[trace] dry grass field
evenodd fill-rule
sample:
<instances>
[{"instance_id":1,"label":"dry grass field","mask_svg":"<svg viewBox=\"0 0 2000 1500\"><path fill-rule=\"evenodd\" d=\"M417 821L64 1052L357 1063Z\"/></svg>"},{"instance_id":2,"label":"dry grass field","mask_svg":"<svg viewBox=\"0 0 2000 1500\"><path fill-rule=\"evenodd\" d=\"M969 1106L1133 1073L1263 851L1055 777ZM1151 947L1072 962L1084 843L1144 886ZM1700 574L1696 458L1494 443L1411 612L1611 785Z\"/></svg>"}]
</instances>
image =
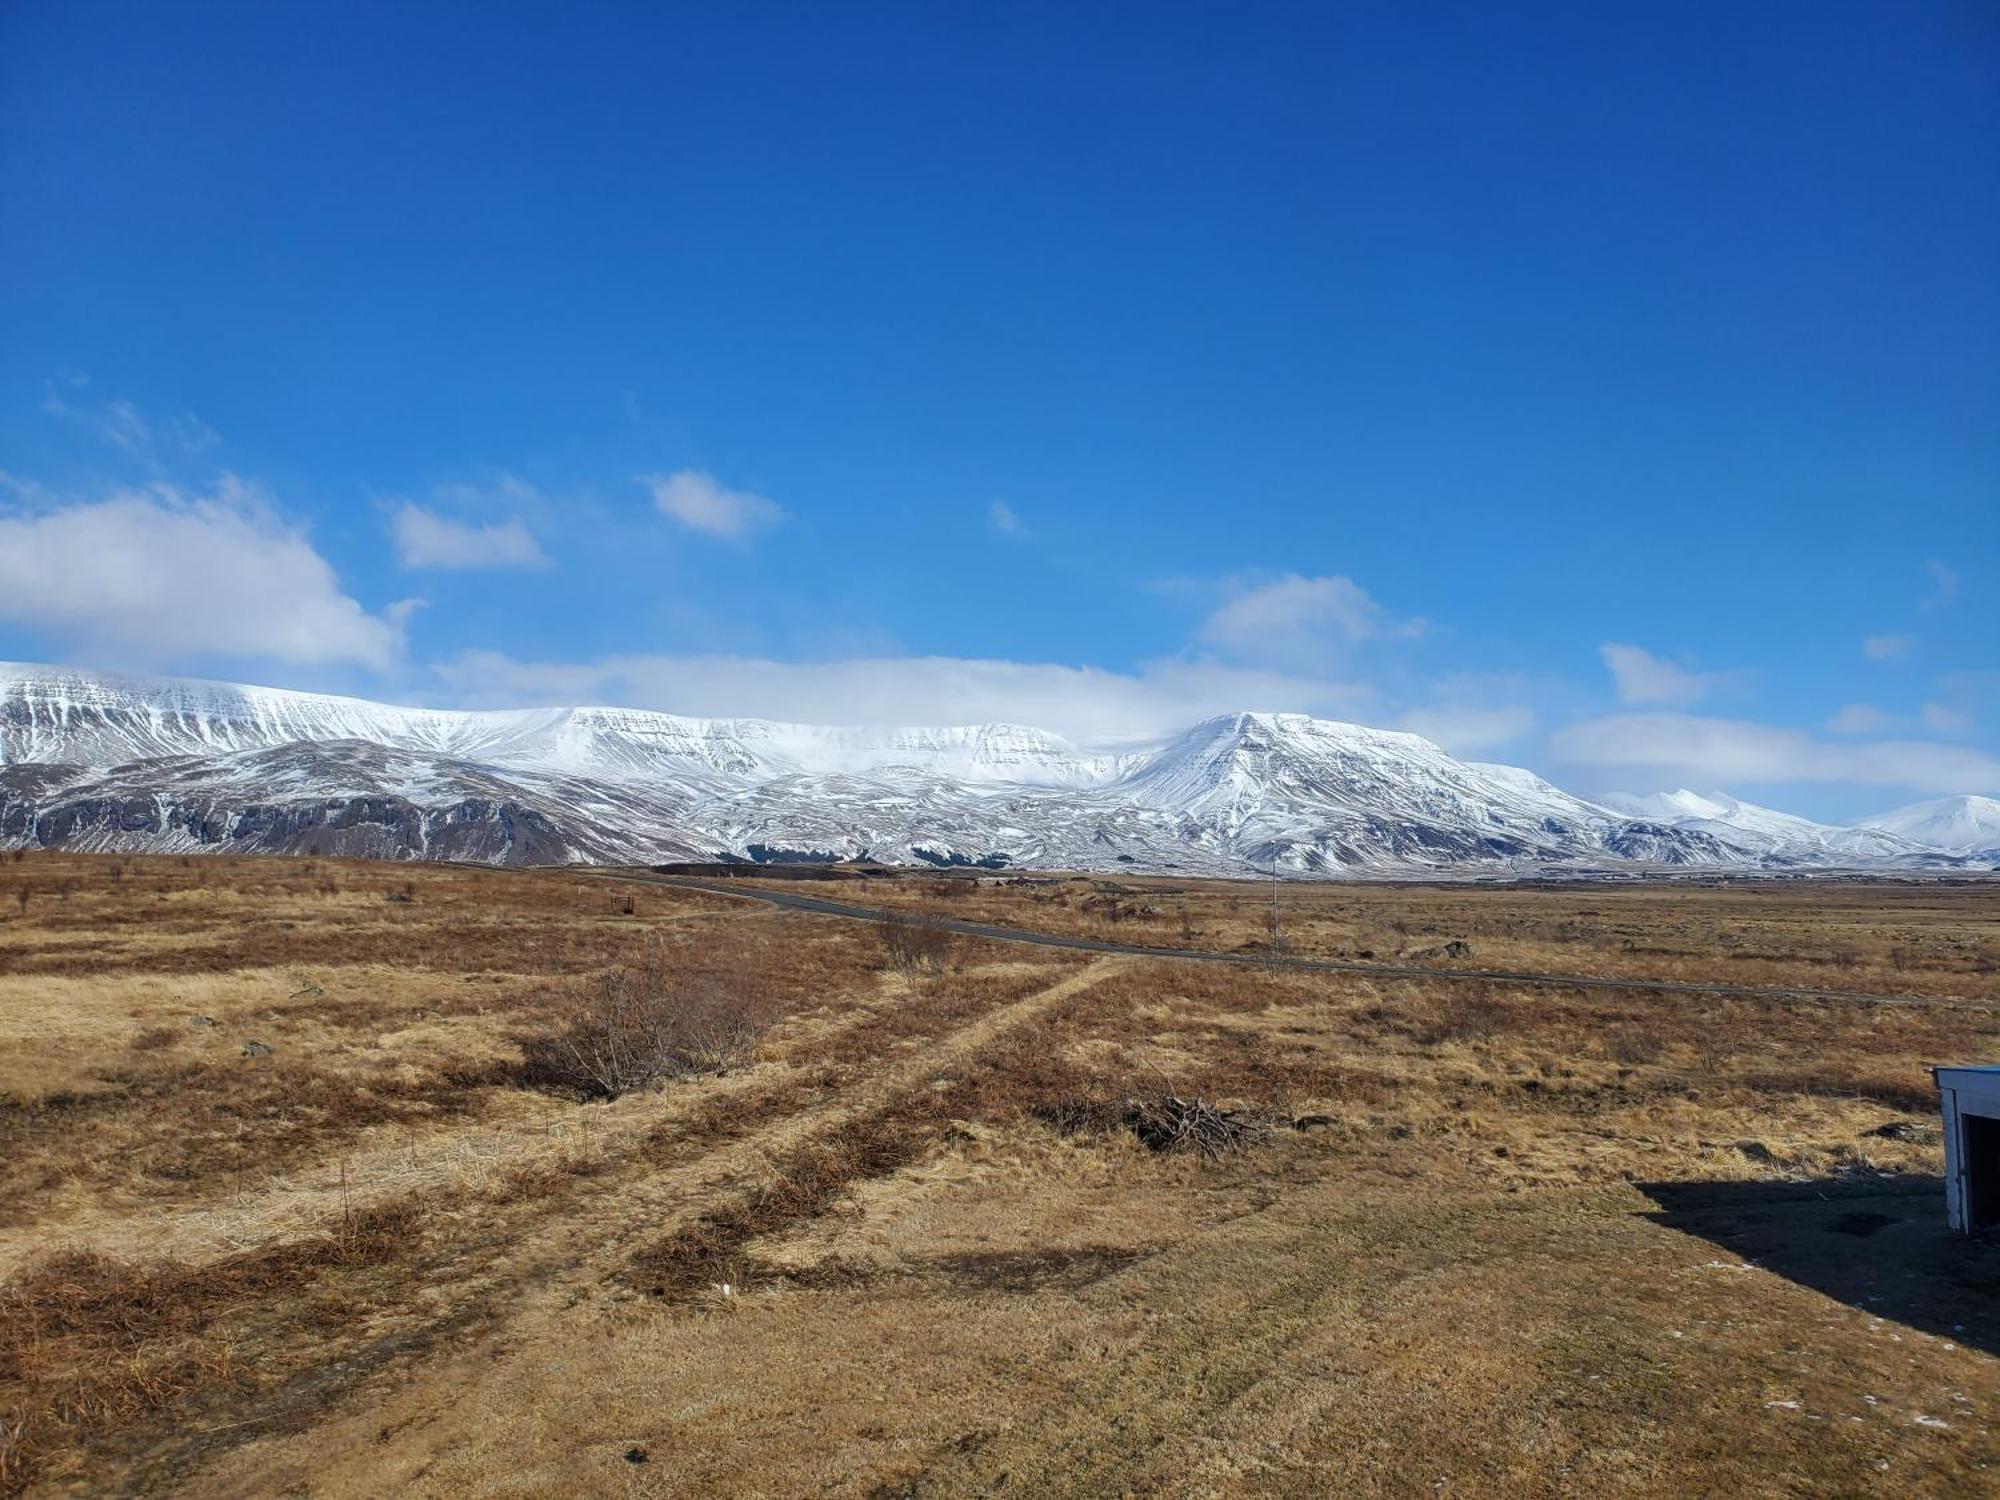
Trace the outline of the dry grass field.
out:
<instances>
[{"instance_id":1,"label":"dry grass field","mask_svg":"<svg viewBox=\"0 0 2000 1500\"><path fill-rule=\"evenodd\" d=\"M1289 887L1279 928L1291 953L1818 989L1817 1000L1540 988L1101 956L961 938L930 962L893 963L878 927L594 875L283 860L31 856L0 864L0 1493L258 1495L1963 1495L2000 1489L2000 1251L1946 1236L1929 1062L2000 1060L2000 884L1785 883L1713 887ZM952 881L912 876L827 893L1026 927L1205 949L1269 943L1267 889L1167 881ZM634 970L740 1028L654 1086L590 1098L547 1067L551 1036ZM1212 1103L1239 1137L1218 1156L1150 1150L1128 1101Z\"/></svg>"},{"instance_id":2,"label":"dry grass field","mask_svg":"<svg viewBox=\"0 0 2000 1500\"><path fill-rule=\"evenodd\" d=\"M1153 947L1270 952L1275 914L1278 950L1297 958L1411 960L1440 967L1662 979L1739 986L1818 987L1850 992L2000 999L2000 943L1994 939L1995 883L1984 876L1959 881L1697 880L1651 883L1530 885L1248 882L1047 875L976 876L955 874L817 884L749 878L746 887L809 892L867 904L927 910L972 920Z\"/></svg>"}]
</instances>

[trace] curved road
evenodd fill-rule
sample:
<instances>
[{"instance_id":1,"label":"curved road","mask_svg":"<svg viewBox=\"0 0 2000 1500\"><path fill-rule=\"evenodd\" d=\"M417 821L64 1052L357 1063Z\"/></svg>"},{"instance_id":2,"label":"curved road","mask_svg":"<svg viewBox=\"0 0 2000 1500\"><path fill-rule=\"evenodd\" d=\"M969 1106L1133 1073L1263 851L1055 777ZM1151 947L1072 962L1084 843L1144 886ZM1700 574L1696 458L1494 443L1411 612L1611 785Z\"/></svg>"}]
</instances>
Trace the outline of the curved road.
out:
<instances>
[{"instance_id":1,"label":"curved road","mask_svg":"<svg viewBox=\"0 0 2000 1500\"><path fill-rule=\"evenodd\" d=\"M1899 996L1792 987L1767 987L1520 971L1436 967L1371 961L1266 956L1261 954L1165 948L1021 929L933 915L927 919L949 931L966 936L1054 948L1183 962L1219 963L1305 971L1346 973L1385 979L1467 981L1549 987L1816 1002L1834 1001L1877 1005L1928 1006L1988 1011L2000 1009L2000 1003L1953 997ZM666 886L760 902L782 909L878 924L911 913L856 905L815 896L681 876L602 872L602 878Z\"/></svg>"}]
</instances>

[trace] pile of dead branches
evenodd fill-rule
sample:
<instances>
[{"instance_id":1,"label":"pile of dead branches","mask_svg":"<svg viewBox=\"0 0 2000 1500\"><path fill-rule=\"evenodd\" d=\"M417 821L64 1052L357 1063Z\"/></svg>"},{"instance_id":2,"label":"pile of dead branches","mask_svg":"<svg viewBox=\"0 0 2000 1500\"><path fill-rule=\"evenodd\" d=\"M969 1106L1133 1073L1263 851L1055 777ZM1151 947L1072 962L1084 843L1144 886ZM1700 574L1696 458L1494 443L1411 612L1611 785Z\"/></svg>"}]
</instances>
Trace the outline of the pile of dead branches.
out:
<instances>
[{"instance_id":1,"label":"pile of dead branches","mask_svg":"<svg viewBox=\"0 0 2000 1500\"><path fill-rule=\"evenodd\" d=\"M1147 1148L1160 1153L1192 1152L1212 1159L1269 1138L1269 1126L1240 1112L1221 1110L1203 1100L1165 1094L1128 1103L1124 1123Z\"/></svg>"},{"instance_id":2,"label":"pile of dead branches","mask_svg":"<svg viewBox=\"0 0 2000 1500\"><path fill-rule=\"evenodd\" d=\"M1241 1111L1220 1109L1204 1100L1184 1098L1171 1092L1109 1104L1071 1098L1037 1109L1035 1113L1066 1136L1126 1129L1150 1150L1160 1154L1189 1153L1214 1159L1270 1138L1270 1125Z\"/></svg>"}]
</instances>

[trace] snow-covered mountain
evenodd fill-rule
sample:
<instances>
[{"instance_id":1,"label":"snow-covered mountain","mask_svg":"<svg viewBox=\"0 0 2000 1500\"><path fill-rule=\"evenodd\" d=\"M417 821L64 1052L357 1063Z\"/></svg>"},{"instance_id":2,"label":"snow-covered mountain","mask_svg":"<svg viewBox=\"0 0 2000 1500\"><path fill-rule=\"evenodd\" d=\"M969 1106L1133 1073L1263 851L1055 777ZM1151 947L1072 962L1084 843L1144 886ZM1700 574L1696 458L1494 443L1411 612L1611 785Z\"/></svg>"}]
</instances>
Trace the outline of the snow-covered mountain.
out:
<instances>
[{"instance_id":1,"label":"snow-covered mountain","mask_svg":"<svg viewBox=\"0 0 2000 1500\"><path fill-rule=\"evenodd\" d=\"M1631 816L1662 823L1685 832L1701 832L1756 855L1764 864L1808 867L1890 865L1918 866L1933 862L1938 851L1931 843L1875 828L1827 825L1753 804L1719 793L1703 795L1685 789L1651 796L1610 794L1597 799L1607 806Z\"/></svg>"},{"instance_id":2,"label":"snow-covered mountain","mask_svg":"<svg viewBox=\"0 0 2000 1500\"><path fill-rule=\"evenodd\" d=\"M1866 820L1866 826L1931 846L2000 862L2000 800L1980 795L1961 795L1921 802Z\"/></svg>"},{"instance_id":3,"label":"snow-covered mountain","mask_svg":"<svg viewBox=\"0 0 2000 1500\"><path fill-rule=\"evenodd\" d=\"M1618 808L1574 797L1522 769L1460 761L1421 737L1287 714L1243 713L1213 717L1158 743L1101 754L1032 728L998 725L935 729L832 728L594 707L475 713L419 709L271 689L0 664L0 845L183 852L233 850L466 859L522 864L717 859L871 858L895 863L1343 875L1951 862L1897 832L1829 829L1727 799L1642 800Z\"/></svg>"}]
</instances>

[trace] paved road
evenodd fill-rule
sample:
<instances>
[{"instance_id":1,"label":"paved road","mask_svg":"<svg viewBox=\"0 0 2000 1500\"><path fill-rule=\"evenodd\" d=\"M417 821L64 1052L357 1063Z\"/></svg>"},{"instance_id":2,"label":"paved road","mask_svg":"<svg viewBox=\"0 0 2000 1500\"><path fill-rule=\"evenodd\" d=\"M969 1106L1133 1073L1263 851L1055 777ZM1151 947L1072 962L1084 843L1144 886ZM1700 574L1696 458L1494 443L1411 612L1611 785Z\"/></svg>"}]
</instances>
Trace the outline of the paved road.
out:
<instances>
[{"instance_id":1,"label":"paved road","mask_svg":"<svg viewBox=\"0 0 2000 1500\"><path fill-rule=\"evenodd\" d=\"M1806 988L1745 986L1664 980L1428 966L1370 961L1266 956L1255 953L1205 951L1140 945L1062 934L1040 932L945 917L932 917L939 926L965 936L1054 948L1186 962L1217 963L1303 971L1348 973L1383 979L1463 981L1594 990L1611 990L1793 1001L1832 1001L1879 1005L1942 1007L1988 1011L2000 1010L2000 1003L1951 997L1881 995ZM744 887L736 882L644 873L602 872L602 878L674 887L761 902L778 908L876 924L907 913L851 904L796 892Z\"/></svg>"}]
</instances>

